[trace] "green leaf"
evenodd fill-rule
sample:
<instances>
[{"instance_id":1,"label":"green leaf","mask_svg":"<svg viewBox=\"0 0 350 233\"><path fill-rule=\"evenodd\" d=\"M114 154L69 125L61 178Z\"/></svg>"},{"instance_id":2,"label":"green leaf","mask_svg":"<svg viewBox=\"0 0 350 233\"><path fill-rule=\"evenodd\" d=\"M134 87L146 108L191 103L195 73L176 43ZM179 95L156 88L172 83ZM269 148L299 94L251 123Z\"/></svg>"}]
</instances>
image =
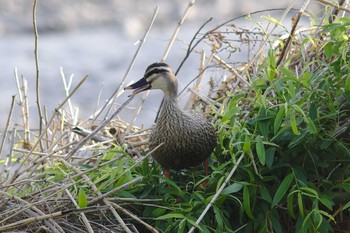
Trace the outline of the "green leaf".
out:
<instances>
[{"instance_id":1,"label":"green leaf","mask_svg":"<svg viewBox=\"0 0 350 233\"><path fill-rule=\"evenodd\" d=\"M81 208L86 208L87 206L87 198L85 192L83 188L80 188L78 194L78 206Z\"/></svg>"},{"instance_id":2,"label":"green leaf","mask_svg":"<svg viewBox=\"0 0 350 233\"><path fill-rule=\"evenodd\" d=\"M206 232L208 231L204 231L204 229L198 224L193 220L188 218L186 220L192 225L199 229L200 232Z\"/></svg>"},{"instance_id":3,"label":"green leaf","mask_svg":"<svg viewBox=\"0 0 350 233\"><path fill-rule=\"evenodd\" d=\"M243 188L243 206L246 213L248 217L252 218L250 219L255 219L252 213L251 206L250 200L251 201L250 197L249 186L247 185L246 184Z\"/></svg>"},{"instance_id":4,"label":"green leaf","mask_svg":"<svg viewBox=\"0 0 350 233\"><path fill-rule=\"evenodd\" d=\"M345 96L348 103L350 103L350 74L348 74L346 79L345 82Z\"/></svg>"},{"instance_id":5,"label":"green leaf","mask_svg":"<svg viewBox=\"0 0 350 233\"><path fill-rule=\"evenodd\" d=\"M264 145L262 139L261 135L260 137L259 135L256 139L256 150L258 157L258 158L260 162L264 167L265 164L266 158Z\"/></svg>"},{"instance_id":6,"label":"green leaf","mask_svg":"<svg viewBox=\"0 0 350 233\"><path fill-rule=\"evenodd\" d=\"M294 193L296 192L292 192L288 195L287 200L287 205L288 213L292 216L290 217L295 218L294 209Z\"/></svg>"},{"instance_id":7,"label":"green leaf","mask_svg":"<svg viewBox=\"0 0 350 233\"><path fill-rule=\"evenodd\" d=\"M250 138L247 134L245 137L245 139L243 147L243 151L246 153L250 152L251 148L251 143Z\"/></svg>"},{"instance_id":8,"label":"green leaf","mask_svg":"<svg viewBox=\"0 0 350 233\"><path fill-rule=\"evenodd\" d=\"M271 168L274 160L274 157L276 149L275 147L269 147L266 151L266 166L267 164L268 168Z\"/></svg>"},{"instance_id":9,"label":"green leaf","mask_svg":"<svg viewBox=\"0 0 350 233\"><path fill-rule=\"evenodd\" d=\"M324 52L327 58L330 59L332 58L333 54L333 46L332 42L328 42L323 48L324 48Z\"/></svg>"},{"instance_id":10,"label":"green leaf","mask_svg":"<svg viewBox=\"0 0 350 233\"><path fill-rule=\"evenodd\" d=\"M288 190L292 181L293 181L294 177L293 173L289 173L291 174L287 175L281 183L277 190L273 199L271 207L273 207L272 208L276 206L286 193Z\"/></svg>"},{"instance_id":11,"label":"green leaf","mask_svg":"<svg viewBox=\"0 0 350 233\"><path fill-rule=\"evenodd\" d=\"M227 195L238 192L239 191L242 189L243 185L238 183L233 183L235 184L230 185L223 190L221 194L226 195Z\"/></svg>"},{"instance_id":12,"label":"green leaf","mask_svg":"<svg viewBox=\"0 0 350 233\"><path fill-rule=\"evenodd\" d=\"M302 75L301 79L302 85L307 88L310 88L310 84L309 82L311 78L313 75L314 74L308 71L307 71Z\"/></svg>"},{"instance_id":13,"label":"green leaf","mask_svg":"<svg viewBox=\"0 0 350 233\"><path fill-rule=\"evenodd\" d=\"M179 225L178 229L178 232L185 232L186 223L186 219L182 219L179 224L178 227Z\"/></svg>"},{"instance_id":14,"label":"green leaf","mask_svg":"<svg viewBox=\"0 0 350 233\"><path fill-rule=\"evenodd\" d=\"M274 230L274 232L278 233L282 233L283 232L281 224L281 220L280 218L277 210L273 210L275 211L270 212L269 216L272 224L272 226Z\"/></svg>"},{"instance_id":15,"label":"green leaf","mask_svg":"<svg viewBox=\"0 0 350 233\"><path fill-rule=\"evenodd\" d=\"M276 117L274 121L274 133L275 135L278 131L280 127L284 117L284 113L285 111L283 107L280 107L277 113Z\"/></svg>"},{"instance_id":16,"label":"green leaf","mask_svg":"<svg viewBox=\"0 0 350 233\"><path fill-rule=\"evenodd\" d=\"M295 114L296 113L292 112L290 114L290 121L292 130L295 135L299 135L300 133L297 128L297 126Z\"/></svg>"},{"instance_id":17,"label":"green leaf","mask_svg":"<svg viewBox=\"0 0 350 233\"><path fill-rule=\"evenodd\" d=\"M154 219L156 220L160 220L171 219L176 218L180 219L184 219L186 217L182 214L178 213L171 213L161 216L158 217Z\"/></svg>"},{"instance_id":18,"label":"green leaf","mask_svg":"<svg viewBox=\"0 0 350 233\"><path fill-rule=\"evenodd\" d=\"M302 196L301 192L298 192L297 195L298 206L301 217L304 218L305 214L304 215L304 210Z\"/></svg>"},{"instance_id":19,"label":"green leaf","mask_svg":"<svg viewBox=\"0 0 350 233\"><path fill-rule=\"evenodd\" d=\"M322 195L322 193L319 197L320 202L330 210L332 210L332 206L334 205L334 202L333 202L331 197L327 195Z\"/></svg>"},{"instance_id":20,"label":"green leaf","mask_svg":"<svg viewBox=\"0 0 350 233\"><path fill-rule=\"evenodd\" d=\"M261 196L263 199L264 200L271 204L272 202L272 198L268 191L268 190L265 186L261 186L263 187L260 187L260 190Z\"/></svg>"},{"instance_id":21,"label":"green leaf","mask_svg":"<svg viewBox=\"0 0 350 233\"><path fill-rule=\"evenodd\" d=\"M216 206L212 206L214 207L213 211L214 210L217 227L216 230L220 232L221 230L222 232L224 224L223 222L223 218L222 211Z\"/></svg>"},{"instance_id":22,"label":"green leaf","mask_svg":"<svg viewBox=\"0 0 350 233\"><path fill-rule=\"evenodd\" d=\"M348 201L342 208L343 211L350 208L350 201Z\"/></svg>"},{"instance_id":23,"label":"green leaf","mask_svg":"<svg viewBox=\"0 0 350 233\"><path fill-rule=\"evenodd\" d=\"M318 116L316 115L318 115L318 111L315 103L313 101L310 105L309 111L309 115L310 119L314 121L316 120Z\"/></svg>"},{"instance_id":24,"label":"green leaf","mask_svg":"<svg viewBox=\"0 0 350 233\"><path fill-rule=\"evenodd\" d=\"M317 129L314 123L311 119L310 117L305 117L304 121L305 121L308 126L308 129L311 134L315 134L317 133Z\"/></svg>"}]
</instances>

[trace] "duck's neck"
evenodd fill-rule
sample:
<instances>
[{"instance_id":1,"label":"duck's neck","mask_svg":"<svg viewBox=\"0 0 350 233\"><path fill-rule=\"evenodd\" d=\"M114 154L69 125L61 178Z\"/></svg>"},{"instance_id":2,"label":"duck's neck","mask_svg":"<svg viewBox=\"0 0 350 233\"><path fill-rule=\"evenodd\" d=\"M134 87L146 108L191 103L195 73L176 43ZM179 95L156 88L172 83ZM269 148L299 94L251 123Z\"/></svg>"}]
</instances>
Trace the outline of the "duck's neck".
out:
<instances>
[{"instance_id":1,"label":"duck's neck","mask_svg":"<svg viewBox=\"0 0 350 233\"><path fill-rule=\"evenodd\" d=\"M163 105L162 106L159 117L160 119L158 120L165 120L165 118L170 117L176 117L180 110L181 112L178 102L176 94L175 96L164 95Z\"/></svg>"}]
</instances>

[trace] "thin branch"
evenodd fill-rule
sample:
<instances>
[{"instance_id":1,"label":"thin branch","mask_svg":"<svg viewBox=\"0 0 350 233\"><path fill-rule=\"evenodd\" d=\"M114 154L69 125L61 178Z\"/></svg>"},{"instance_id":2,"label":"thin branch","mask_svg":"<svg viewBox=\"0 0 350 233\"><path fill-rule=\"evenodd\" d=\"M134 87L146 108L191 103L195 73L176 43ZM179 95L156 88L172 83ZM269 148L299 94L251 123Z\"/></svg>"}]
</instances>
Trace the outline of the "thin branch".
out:
<instances>
[{"instance_id":1,"label":"thin branch","mask_svg":"<svg viewBox=\"0 0 350 233\"><path fill-rule=\"evenodd\" d=\"M346 11L344 12L350 13L350 9L340 6L338 4L331 2L330 2L326 0L315 0L318 2L322 3L322 4L331 6L339 10Z\"/></svg>"},{"instance_id":2,"label":"thin branch","mask_svg":"<svg viewBox=\"0 0 350 233\"><path fill-rule=\"evenodd\" d=\"M33 20L34 40L34 53L35 57L36 75L36 102L38 111L39 119L39 132L41 135L42 131L42 126L43 120L41 107L40 98L40 72L39 68L38 49L38 36L37 21L36 16L37 4L37 0L34 0L33 5Z\"/></svg>"},{"instance_id":3,"label":"thin branch","mask_svg":"<svg viewBox=\"0 0 350 233\"><path fill-rule=\"evenodd\" d=\"M188 5L184 12L184 13L180 19L176 28L165 51L161 60L161 61L165 61L172 47L180 29L188 15L196 0L191 0ZM144 104L145 100L149 94L149 90L143 94L140 105L137 107L133 118L130 124L133 125L142 108ZM161 108L163 101L162 99L159 109ZM158 117L158 112L155 120L156 121Z\"/></svg>"},{"instance_id":4,"label":"thin branch","mask_svg":"<svg viewBox=\"0 0 350 233\"><path fill-rule=\"evenodd\" d=\"M134 98L134 95L133 95L123 103L111 116L102 122L88 135L79 142L67 155L67 159L74 155L86 142L94 136L105 126L114 118L118 115L123 108Z\"/></svg>"},{"instance_id":5,"label":"thin branch","mask_svg":"<svg viewBox=\"0 0 350 233\"><path fill-rule=\"evenodd\" d=\"M280 55L277 62L276 61L276 66L279 66L284 58L286 57L287 51L290 47L293 36L294 37L297 26L300 20L302 15L310 1L311 0L308 0L300 10L297 15L295 20L293 22L292 28L287 39L286 43L285 43Z\"/></svg>"},{"instance_id":6,"label":"thin branch","mask_svg":"<svg viewBox=\"0 0 350 233\"><path fill-rule=\"evenodd\" d=\"M159 10L159 6L157 6L154 11L154 13L149 25L144 35L140 41L139 45L124 76L116 89L111 96L106 102L104 106L99 110L95 117L94 121L98 118L105 108L110 104L110 108L109 108L105 118L107 118L107 116L111 110L112 104L115 100L115 98L119 96L122 91L122 87L124 86L125 81L134 65L136 59L140 52L142 47L145 42L157 16Z\"/></svg>"},{"instance_id":7,"label":"thin branch","mask_svg":"<svg viewBox=\"0 0 350 233\"><path fill-rule=\"evenodd\" d=\"M206 214L212 205L216 200L225 187L238 167L238 166L243 158L244 157L244 153L242 153L234 167L232 169L228 176L226 178L222 185L221 185L219 189L215 194L208 205L207 205L205 209L197 220L196 223L197 224L199 224ZM193 226L189 231L188 233L192 233L195 229L195 226Z\"/></svg>"},{"instance_id":8,"label":"thin branch","mask_svg":"<svg viewBox=\"0 0 350 233\"><path fill-rule=\"evenodd\" d=\"M184 22L188 15L190 11L194 4L195 4L196 0L191 0L188 5L183 14L183 15L179 21L177 26L166 49L164 53L161 61L165 61L173 45L179 31Z\"/></svg>"},{"instance_id":9,"label":"thin branch","mask_svg":"<svg viewBox=\"0 0 350 233\"><path fill-rule=\"evenodd\" d=\"M86 80L88 76L86 74L83 78L71 92L55 110L45 128L45 132L46 132L52 123L56 115L59 111L70 98L85 81ZM28 154L27 154L22 158L23 160L19 167L14 171L15 175L19 173L17 172L25 165L31 154L32 153L36 150L37 145L41 142L41 140L45 135L46 134L42 132L39 136L36 142L32 147ZM9 181L8 184L11 182L13 181Z\"/></svg>"},{"instance_id":10,"label":"thin branch","mask_svg":"<svg viewBox=\"0 0 350 233\"><path fill-rule=\"evenodd\" d=\"M15 100L15 95L13 95L12 98L11 105L7 121L4 132L3 131L3 136L2 141L0 147L0 155L2 155L2 152L3 148L6 138L8 131L9 125L11 121L13 113L14 106Z\"/></svg>"}]
</instances>

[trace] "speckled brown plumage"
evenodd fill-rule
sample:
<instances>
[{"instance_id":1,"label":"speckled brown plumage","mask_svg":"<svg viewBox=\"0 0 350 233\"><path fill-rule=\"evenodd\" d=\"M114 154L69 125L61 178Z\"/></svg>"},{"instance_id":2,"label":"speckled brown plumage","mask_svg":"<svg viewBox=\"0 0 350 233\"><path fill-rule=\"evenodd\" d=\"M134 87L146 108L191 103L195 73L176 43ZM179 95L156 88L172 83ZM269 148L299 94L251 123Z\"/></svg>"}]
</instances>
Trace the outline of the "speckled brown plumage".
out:
<instances>
[{"instance_id":1,"label":"speckled brown plumage","mask_svg":"<svg viewBox=\"0 0 350 233\"><path fill-rule=\"evenodd\" d=\"M143 78L137 82L125 88L128 89L134 89L134 94L141 92L148 89L161 89L164 94L164 102L158 119L151 133L149 141L149 149L152 150L162 143L164 143L152 153L153 158L164 168L178 170L198 165L207 159L212 152L216 144L216 134L212 125L200 113L193 111L185 111L179 108L177 98L178 86L176 78L170 67L164 63L154 63L148 67Z\"/></svg>"},{"instance_id":2,"label":"speckled brown plumage","mask_svg":"<svg viewBox=\"0 0 350 233\"><path fill-rule=\"evenodd\" d=\"M160 144L164 143L161 147L156 150L152 155L156 161L160 163L165 168L178 170L201 164L206 159L210 156L216 144L216 135L213 126L199 113L192 111L184 111L180 109L177 103L177 100L173 98L165 98L163 106L156 124L150 135L150 151Z\"/></svg>"}]
</instances>

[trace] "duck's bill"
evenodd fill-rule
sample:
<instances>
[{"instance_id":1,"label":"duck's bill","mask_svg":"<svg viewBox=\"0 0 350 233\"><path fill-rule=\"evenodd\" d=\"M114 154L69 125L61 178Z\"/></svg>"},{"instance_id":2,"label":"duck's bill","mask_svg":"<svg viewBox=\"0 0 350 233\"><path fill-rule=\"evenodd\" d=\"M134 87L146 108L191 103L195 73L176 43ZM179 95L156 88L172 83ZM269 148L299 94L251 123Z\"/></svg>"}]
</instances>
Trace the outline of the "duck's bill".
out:
<instances>
[{"instance_id":1,"label":"duck's bill","mask_svg":"<svg viewBox=\"0 0 350 233\"><path fill-rule=\"evenodd\" d=\"M143 78L138 81L124 88L126 90L135 90L132 93L132 95L134 95L146 90L150 89L151 87L151 86L147 81L145 78Z\"/></svg>"}]
</instances>

